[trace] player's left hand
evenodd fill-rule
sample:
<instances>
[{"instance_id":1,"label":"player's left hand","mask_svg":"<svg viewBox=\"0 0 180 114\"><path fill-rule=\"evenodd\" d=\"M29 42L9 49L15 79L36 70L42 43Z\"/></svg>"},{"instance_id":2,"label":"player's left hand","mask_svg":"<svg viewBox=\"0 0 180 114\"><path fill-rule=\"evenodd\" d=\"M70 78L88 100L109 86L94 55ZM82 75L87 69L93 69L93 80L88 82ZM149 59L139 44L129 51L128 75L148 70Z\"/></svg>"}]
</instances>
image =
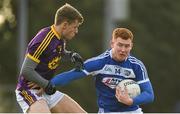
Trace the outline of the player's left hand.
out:
<instances>
[{"instance_id":1,"label":"player's left hand","mask_svg":"<svg viewBox=\"0 0 180 114\"><path fill-rule=\"evenodd\" d=\"M115 95L118 101L124 104L129 105L129 106L133 104L133 99L129 97L128 92L126 87L123 91L118 85L116 88L116 94Z\"/></svg>"},{"instance_id":2,"label":"player's left hand","mask_svg":"<svg viewBox=\"0 0 180 114\"><path fill-rule=\"evenodd\" d=\"M82 69L83 67L83 62L82 57L77 53L75 52L71 54L71 60L75 65L75 69L78 70Z\"/></svg>"},{"instance_id":3,"label":"player's left hand","mask_svg":"<svg viewBox=\"0 0 180 114\"><path fill-rule=\"evenodd\" d=\"M55 85L49 81L48 85L44 88L44 92L49 95L51 95L55 93L56 91Z\"/></svg>"}]
</instances>

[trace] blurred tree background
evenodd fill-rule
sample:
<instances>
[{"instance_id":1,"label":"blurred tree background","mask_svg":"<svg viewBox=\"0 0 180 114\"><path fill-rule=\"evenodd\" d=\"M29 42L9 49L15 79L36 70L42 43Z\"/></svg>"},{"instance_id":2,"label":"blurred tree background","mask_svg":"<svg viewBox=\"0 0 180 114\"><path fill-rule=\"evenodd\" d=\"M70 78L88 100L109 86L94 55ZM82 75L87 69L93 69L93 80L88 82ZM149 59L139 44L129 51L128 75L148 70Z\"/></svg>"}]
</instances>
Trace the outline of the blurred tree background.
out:
<instances>
[{"instance_id":1,"label":"blurred tree background","mask_svg":"<svg viewBox=\"0 0 180 114\"><path fill-rule=\"evenodd\" d=\"M180 53L178 53L178 49L180 49L179 41L180 33L180 13L179 0L165 0L151 1L137 0L139 1L130 0L130 17L126 20L122 22L117 22L115 26L128 28L134 32L135 39L134 44L135 42L134 48L132 52L135 56L140 58L146 65L155 93L155 100L153 103L143 106L144 112L175 112L175 107L180 101L180 86L178 86L180 73L178 71L178 66L180 66ZM83 56L84 60L91 57L96 56L104 51L103 49L104 25L104 12L105 0L29 0L28 3L28 43L37 32L43 27L52 25L54 20L54 15L57 9L65 3L69 3L79 10L83 15L86 21L79 27L79 33L74 40L68 43L69 50L73 50L79 52ZM1 102L0 112L20 112L19 106L16 102L14 93L15 85L17 81L18 71L17 63L18 59L18 26L19 28L18 17L19 0L0 0L0 104ZM79 80L59 89L73 98L84 108L89 112L97 112L95 89L93 79L90 75L88 78ZM62 64L63 70L62 68L59 72L71 69L72 67L68 62L64 65Z\"/></svg>"}]
</instances>

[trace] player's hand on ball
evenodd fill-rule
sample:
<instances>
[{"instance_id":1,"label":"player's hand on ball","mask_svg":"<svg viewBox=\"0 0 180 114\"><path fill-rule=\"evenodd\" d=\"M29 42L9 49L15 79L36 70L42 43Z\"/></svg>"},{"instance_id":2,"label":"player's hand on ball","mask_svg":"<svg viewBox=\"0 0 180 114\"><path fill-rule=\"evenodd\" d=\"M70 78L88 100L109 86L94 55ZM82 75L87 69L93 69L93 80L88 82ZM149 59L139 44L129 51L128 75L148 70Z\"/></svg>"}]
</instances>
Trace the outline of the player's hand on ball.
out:
<instances>
[{"instance_id":1,"label":"player's hand on ball","mask_svg":"<svg viewBox=\"0 0 180 114\"><path fill-rule=\"evenodd\" d=\"M75 69L78 70L82 69L83 67L83 62L82 57L77 53L75 52L71 54L71 60L75 65Z\"/></svg>"},{"instance_id":2,"label":"player's hand on ball","mask_svg":"<svg viewBox=\"0 0 180 114\"><path fill-rule=\"evenodd\" d=\"M124 91L121 87L117 86L116 89L116 94L115 95L118 101L124 104L129 105L129 106L133 104L133 99L131 98L130 97L128 93L128 91L126 87L125 87Z\"/></svg>"}]
</instances>

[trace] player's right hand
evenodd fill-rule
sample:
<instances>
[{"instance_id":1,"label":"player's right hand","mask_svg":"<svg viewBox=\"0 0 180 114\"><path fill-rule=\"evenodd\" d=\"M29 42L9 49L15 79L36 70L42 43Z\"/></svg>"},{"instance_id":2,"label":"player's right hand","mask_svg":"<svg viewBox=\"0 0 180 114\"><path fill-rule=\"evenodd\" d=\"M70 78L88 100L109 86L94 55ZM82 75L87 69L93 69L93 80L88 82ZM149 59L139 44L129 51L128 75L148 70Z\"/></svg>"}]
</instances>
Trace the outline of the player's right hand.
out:
<instances>
[{"instance_id":1,"label":"player's right hand","mask_svg":"<svg viewBox=\"0 0 180 114\"><path fill-rule=\"evenodd\" d=\"M116 89L115 97L116 97L118 101L124 104L129 105L129 106L133 104L133 99L129 97L131 96L128 95L128 92L126 86L124 90L120 89L122 88L117 86Z\"/></svg>"},{"instance_id":2,"label":"player's right hand","mask_svg":"<svg viewBox=\"0 0 180 114\"><path fill-rule=\"evenodd\" d=\"M49 82L45 89L44 90L45 93L49 95L51 95L55 93L56 91L55 85L53 85L49 80Z\"/></svg>"}]
</instances>

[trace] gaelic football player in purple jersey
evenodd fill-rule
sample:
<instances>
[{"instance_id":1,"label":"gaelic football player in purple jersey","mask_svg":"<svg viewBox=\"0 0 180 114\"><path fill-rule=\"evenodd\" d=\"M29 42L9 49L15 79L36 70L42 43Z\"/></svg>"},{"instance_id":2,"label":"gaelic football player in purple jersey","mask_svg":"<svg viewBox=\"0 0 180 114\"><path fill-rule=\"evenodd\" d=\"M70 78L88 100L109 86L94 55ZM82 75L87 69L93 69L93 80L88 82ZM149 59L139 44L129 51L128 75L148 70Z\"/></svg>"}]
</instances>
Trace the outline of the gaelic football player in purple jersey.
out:
<instances>
[{"instance_id":1,"label":"gaelic football player in purple jersey","mask_svg":"<svg viewBox=\"0 0 180 114\"><path fill-rule=\"evenodd\" d=\"M69 58L75 65L78 70L83 66L82 57L77 53L65 50L65 45L67 40L71 40L78 32L78 28L83 22L83 18L80 12L72 6L68 4L65 4L57 10L55 16L55 20L53 25L44 28L40 30L37 34L30 42L27 47L26 54L20 73L17 85L16 91L16 95L17 101L21 107L24 113L62 113L60 112L69 113L67 112L76 113L86 113L80 106L80 105L67 95L56 90L54 85L49 81L53 76L58 67L62 57ZM42 89L46 92L39 96L37 92Z\"/></svg>"}]
</instances>

